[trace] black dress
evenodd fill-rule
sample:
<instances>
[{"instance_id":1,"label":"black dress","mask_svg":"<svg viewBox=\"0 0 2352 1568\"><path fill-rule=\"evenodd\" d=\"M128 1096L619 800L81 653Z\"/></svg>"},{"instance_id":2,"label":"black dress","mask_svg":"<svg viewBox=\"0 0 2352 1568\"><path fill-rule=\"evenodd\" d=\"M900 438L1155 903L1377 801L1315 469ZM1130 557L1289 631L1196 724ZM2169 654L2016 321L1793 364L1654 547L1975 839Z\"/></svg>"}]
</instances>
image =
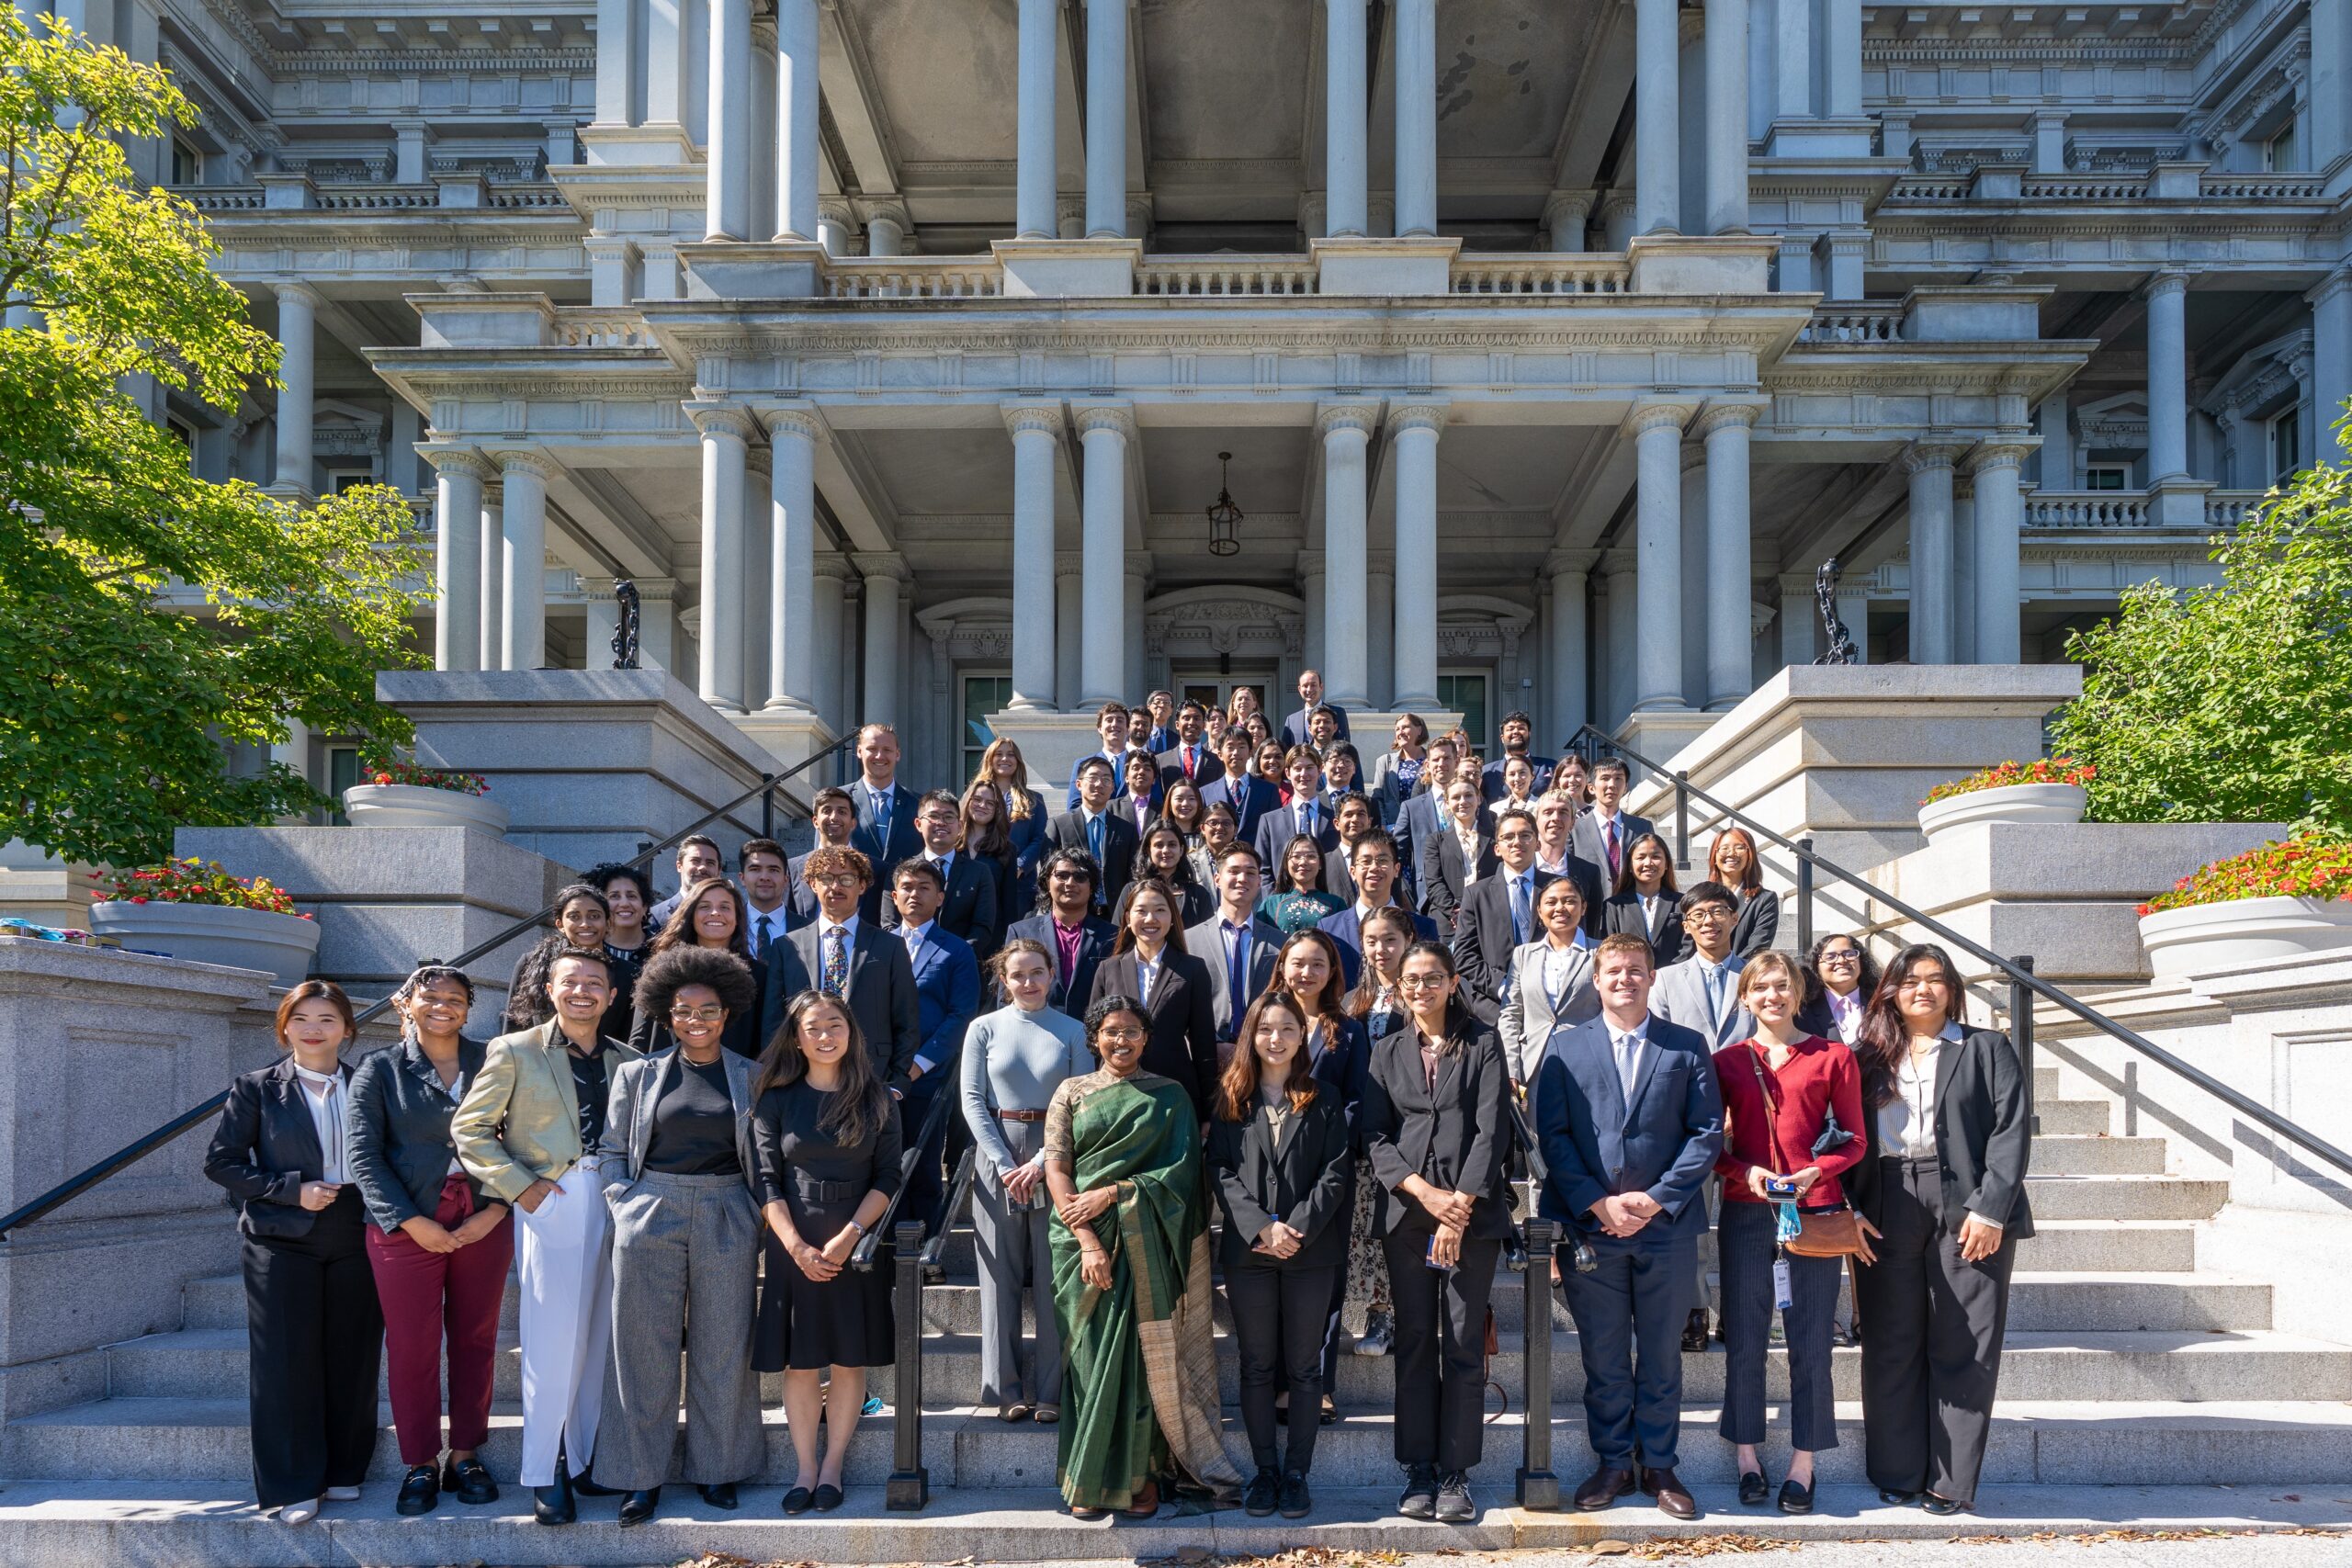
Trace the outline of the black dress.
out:
<instances>
[{"instance_id":1,"label":"black dress","mask_svg":"<svg viewBox=\"0 0 2352 1568\"><path fill-rule=\"evenodd\" d=\"M843 1146L818 1125L832 1096L803 1081L767 1089L753 1111L752 1134L761 1205L781 1200L787 1204L800 1236L820 1247L850 1222L869 1190L896 1194L901 1180L902 1134L897 1101L890 1098L881 1125L857 1146ZM760 1371L890 1365L895 1359L895 1328L888 1247L880 1248L870 1272L846 1268L829 1282L810 1280L763 1224L763 1282L754 1337L753 1365Z\"/></svg>"}]
</instances>

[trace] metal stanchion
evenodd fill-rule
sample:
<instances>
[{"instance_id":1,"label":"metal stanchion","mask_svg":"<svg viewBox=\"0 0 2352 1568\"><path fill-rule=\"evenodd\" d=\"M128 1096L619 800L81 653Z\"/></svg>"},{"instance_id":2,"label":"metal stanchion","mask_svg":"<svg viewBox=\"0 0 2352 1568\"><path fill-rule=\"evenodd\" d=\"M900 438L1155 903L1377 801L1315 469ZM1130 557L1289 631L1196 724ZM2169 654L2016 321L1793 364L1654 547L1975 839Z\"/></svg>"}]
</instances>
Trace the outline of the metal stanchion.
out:
<instances>
[{"instance_id":1,"label":"metal stanchion","mask_svg":"<svg viewBox=\"0 0 2352 1568\"><path fill-rule=\"evenodd\" d=\"M1811 858L1814 840L1808 837L1796 840L1800 852L1795 871L1796 930L1796 946L1800 956L1809 954L1814 944L1814 869Z\"/></svg>"},{"instance_id":2,"label":"metal stanchion","mask_svg":"<svg viewBox=\"0 0 2352 1568\"><path fill-rule=\"evenodd\" d=\"M1675 774L1676 867L1679 872L1690 869L1689 781L1687 772L1678 771Z\"/></svg>"},{"instance_id":3,"label":"metal stanchion","mask_svg":"<svg viewBox=\"0 0 2352 1568\"><path fill-rule=\"evenodd\" d=\"M928 1503L928 1472L922 1462L922 1304L923 1226L918 1220L900 1222L894 1230L897 1332L893 1400L894 1437L894 1466L886 1484L886 1508L892 1511L920 1511Z\"/></svg>"},{"instance_id":4,"label":"metal stanchion","mask_svg":"<svg viewBox=\"0 0 2352 1568\"><path fill-rule=\"evenodd\" d=\"M1523 1275L1524 1323L1524 1371L1523 1461L1517 1474L1517 1502L1521 1507L1532 1510L1557 1510L1561 1505L1560 1483L1552 1468L1552 1396L1553 1290L1550 1260L1554 1254L1555 1226L1550 1220L1532 1215L1525 1223L1529 1263Z\"/></svg>"}]
</instances>

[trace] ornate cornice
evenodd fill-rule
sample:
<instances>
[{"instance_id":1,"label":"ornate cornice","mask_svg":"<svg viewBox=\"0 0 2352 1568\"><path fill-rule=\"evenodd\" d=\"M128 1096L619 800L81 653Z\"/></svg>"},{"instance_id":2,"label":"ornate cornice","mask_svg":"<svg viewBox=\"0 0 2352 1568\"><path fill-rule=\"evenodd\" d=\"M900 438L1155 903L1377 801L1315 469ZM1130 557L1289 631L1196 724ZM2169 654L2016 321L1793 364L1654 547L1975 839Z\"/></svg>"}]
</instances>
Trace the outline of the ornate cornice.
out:
<instances>
[{"instance_id":1,"label":"ornate cornice","mask_svg":"<svg viewBox=\"0 0 2352 1568\"><path fill-rule=\"evenodd\" d=\"M1978 446L1970 457L1965 466L1965 473L1972 478L1991 469L2003 468L2017 469L2032 447L2025 444L1988 443Z\"/></svg>"}]
</instances>

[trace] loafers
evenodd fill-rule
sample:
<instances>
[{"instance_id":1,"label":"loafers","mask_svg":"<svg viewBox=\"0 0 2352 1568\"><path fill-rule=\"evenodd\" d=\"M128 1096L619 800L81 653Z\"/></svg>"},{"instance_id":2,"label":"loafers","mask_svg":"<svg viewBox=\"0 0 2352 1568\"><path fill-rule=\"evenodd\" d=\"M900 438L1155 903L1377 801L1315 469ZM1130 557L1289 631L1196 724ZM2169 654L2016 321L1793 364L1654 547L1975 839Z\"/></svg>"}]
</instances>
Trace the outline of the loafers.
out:
<instances>
[{"instance_id":1,"label":"loafers","mask_svg":"<svg viewBox=\"0 0 2352 1568\"><path fill-rule=\"evenodd\" d=\"M1641 1488L1655 1499L1660 1511L1676 1520L1689 1521L1700 1517L1700 1511L1694 1498L1680 1483L1672 1468L1649 1468L1645 1470Z\"/></svg>"},{"instance_id":2,"label":"loafers","mask_svg":"<svg viewBox=\"0 0 2352 1568\"><path fill-rule=\"evenodd\" d=\"M1947 1517L1971 1510L1972 1505L1955 1500L1945 1498L1931 1493L1923 1494L1920 1506L1928 1514L1940 1517Z\"/></svg>"},{"instance_id":3,"label":"loafers","mask_svg":"<svg viewBox=\"0 0 2352 1568\"><path fill-rule=\"evenodd\" d=\"M430 1462L411 1466L405 1473L396 1500L396 1512L402 1516L419 1516L431 1512L437 1506L440 1494L439 1474L435 1466Z\"/></svg>"},{"instance_id":4,"label":"loafers","mask_svg":"<svg viewBox=\"0 0 2352 1568\"><path fill-rule=\"evenodd\" d=\"M465 1460L454 1461L445 1468L439 1483L442 1490L453 1494L462 1504L477 1506L497 1502L501 1495L500 1490L490 1472L478 1457L470 1457Z\"/></svg>"},{"instance_id":5,"label":"loafers","mask_svg":"<svg viewBox=\"0 0 2352 1568\"><path fill-rule=\"evenodd\" d=\"M1781 1513L1792 1515L1805 1515L1813 1512L1813 1495L1811 1487L1790 1479L1785 1480L1779 1495L1777 1506Z\"/></svg>"},{"instance_id":6,"label":"loafers","mask_svg":"<svg viewBox=\"0 0 2352 1568\"><path fill-rule=\"evenodd\" d=\"M1426 1520L1435 1518L1439 1485L1434 1466L1418 1464L1409 1467L1408 1483L1398 1503L1398 1511L1404 1517Z\"/></svg>"},{"instance_id":7,"label":"loafers","mask_svg":"<svg viewBox=\"0 0 2352 1568\"><path fill-rule=\"evenodd\" d=\"M716 1508L731 1511L740 1506L736 1484L731 1482L697 1486L698 1492L704 1502Z\"/></svg>"},{"instance_id":8,"label":"loafers","mask_svg":"<svg viewBox=\"0 0 2352 1568\"><path fill-rule=\"evenodd\" d=\"M796 1516L806 1514L813 1505L813 1492L809 1488L796 1486L786 1492L782 1500L782 1510L786 1515Z\"/></svg>"},{"instance_id":9,"label":"loafers","mask_svg":"<svg viewBox=\"0 0 2352 1568\"><path fill-rule=\"evenodd\" d=\"M813 1506L818 1511L832 1511L841 1508L844 1502L844 1494L839 1486L831 1484L821 1484L815 1489L812 1498Z\"/></svg>"},{"instance_id":10,"label":"loafers","mask_svg":"<svg viewBox=\"0 0 2352 1568\"><path fill-rule=\"evenodd\" d=\"M571 1478L571 1487L575 1494L582 1496L597 1497L622 1495L625 1489L606 1486L594 1482L590 1472L584 1472Z\"/></svg>"},{"instance_id":11,"label":"loafers","mask_svg":"<svg viewBox=\"0 0 2352 1568\"><path fill-rule=\"evenodd\" d=\"M1244 1496L1244 1511L1252 1517L1271 1517L1276 1510L1281 1485L1277 1472L1272 1467L1261 1467L1248 1484Z\"/></svg>"},{"instance_id":12,"label":"loafers","mask_svg":"<svg viewBox=\"0 0 2352 1568\"><path fill-rule=\"evenodd\" d=\"M1607 1508L1618 1498L1630 1494L1635 1489L1635 1479L1632 1470L1603 1465L1580 1485L1573 1497L1577 1510L1589 1512Z\"/></svg>"},{"instance_id":13,"label":"loafers","mask_svg":"<svg viewBox=\"0 0 2352 1568\"><path fill-rule=\"evenodd\" d=\"M1759 1472L1745 1472L1738 1476L1737 1495L1740 1505L1751 1506L1759 1506L1768 1501L1769 1486L1765 1476Z\"/></svg>"},{"instance_id":14,"label":"loafers","mask_svg":"<svg viewBox=\"0 0 2352 1568\"><path fill-rule=\"evenodd\" d=\"M657 1513L662 1489L657 1486L652 1488L628 1492L624 1498L619 1509L618 1523L623 1528L634 1527L651 1520Z\"/></svg>"}]
</instances>

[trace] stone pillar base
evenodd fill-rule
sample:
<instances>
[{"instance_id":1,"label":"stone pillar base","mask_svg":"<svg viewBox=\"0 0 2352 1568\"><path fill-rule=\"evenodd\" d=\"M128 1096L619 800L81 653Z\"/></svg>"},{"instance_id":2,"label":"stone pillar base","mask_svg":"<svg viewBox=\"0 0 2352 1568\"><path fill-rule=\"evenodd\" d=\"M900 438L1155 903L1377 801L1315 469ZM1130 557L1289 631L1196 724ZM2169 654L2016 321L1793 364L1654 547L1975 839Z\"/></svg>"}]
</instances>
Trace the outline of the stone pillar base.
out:
<instances>
[{"instance_id":1,"label":"stone pillar base","mask_svg":"<svg viewBox=\"0 0 2352 1568\"><path fill-rule=\"evenodd\" d=\"M1770 266L1780 249L1780 238L1770 235L1687 236L1659 233L1634 237L1627 244L1632 292L1639 294L1705 295L1764 294L1770 292Z\"/></svg>"},{"instance_id":2,"label":"stone pillar base","mask_svg":"<svg viewBox=\"0 0 2352 1568\"><path fill-rule=\"evenodd\" d=\"M820 246L815 241L703 242L677 245L677 254L686 269L685 298L695 299L814 298L824 294L823 268L825 258Z\"/></svg>"},{"instance_id":3,"label":"stone pillar base","mask_svg":"<svg viewBox=\"0 0 2352 1568\"><path fill-rule=\"evenodd\" d=\"M1309 249L1317 269L1317 291L1325 295L1391 297L1407 296L1442 296L1450 292L1452 265L1463 247L1459 237L1351 238L1310 240Z\"/></svg>"},{"instance_id":4,"label":"stone pillar base","mask_svg":"<svg viewBox=\"0 0 2352 1568\"><path fill-rule=\"evenodd\" d=\"M1873 150L1876 124L1871 117L1785 118L1773 120L1769 130L1764 156L1774 159L1872 161L1886 163L1892 171L1907 167L1906 160L1874 160Z\"/></svg>"},{"instance_id":5,"label":"stone pillar base","mask_svg":"<svg viewBox=\"0 0 2352 1568\"><path fill-rule=\"evenodd\" d=\"M1134 276L1143 258L1143 243L1136 239L1036 239L995 240L990 246L1003 271L1003 294L1012 298L1128 297L1134 293Z\"/></svg>"},{"instance_id":6,"label":"stone pillar base","mask_svg":"<svg viewBox=\"0 0 2352 1568\"><path fill-rule=\"evenodd\" d=\"M58 929L87 929L89 909L93 897L90 865L61 860L18 839L0 843L0 918L17 918Z\"/></svg>"},{"instance_id":7,"label":"stone pillar base","mask_svg":"<svg viewBox=\"0 0 2352 1568\"><path fill-rule=\"evenodd\" d=\"M1076 761L1101 750L1093 712L1012 708L987 716L992 735L1012 739L1019 746L1026 769L1026 784L1045 796L1048 813L1059 813Z\"/></svg>"},{"instance_id":8,"label":"stone pillar base","mask_svg":"<svg viewBox=\"0 0 2352 1568\"><path fill-rule=\"evenodd\" d=\"M1628 716L1611 731L1614 740L1665 766L1684 748L1715 725L1721 715L1686 707L1639 708ZM1638 786L1644 780L1645 769L1628 760L1634 780Z\"/></svg>"},{"instance_id":9,"label":"stone pillar base","mask_svg":"<svg viewBox=\"0 0 2352 1568\"><path fill-rule=\"evenodd\" d=\"M2150 525L2161 527L2199 529L2207 527L2206 505L2208 495L2217 487L2207 481L2178 476L2153 484L2148 491Z\"/></svg>"},{"instance_id":10,"label":"stone pillar base","mask_svg":"<svg viewBox=\"0 0 2352 1568\"><path fill-rule=\"evenodd\" d=\"M731 721L775 759L778 771L792 768L832 744L839 737L818 714L805 710L756 709ZM834 770L821 765L798 778L787 788L803 799L834 778Z\"/></svg>"}]
</instances>

